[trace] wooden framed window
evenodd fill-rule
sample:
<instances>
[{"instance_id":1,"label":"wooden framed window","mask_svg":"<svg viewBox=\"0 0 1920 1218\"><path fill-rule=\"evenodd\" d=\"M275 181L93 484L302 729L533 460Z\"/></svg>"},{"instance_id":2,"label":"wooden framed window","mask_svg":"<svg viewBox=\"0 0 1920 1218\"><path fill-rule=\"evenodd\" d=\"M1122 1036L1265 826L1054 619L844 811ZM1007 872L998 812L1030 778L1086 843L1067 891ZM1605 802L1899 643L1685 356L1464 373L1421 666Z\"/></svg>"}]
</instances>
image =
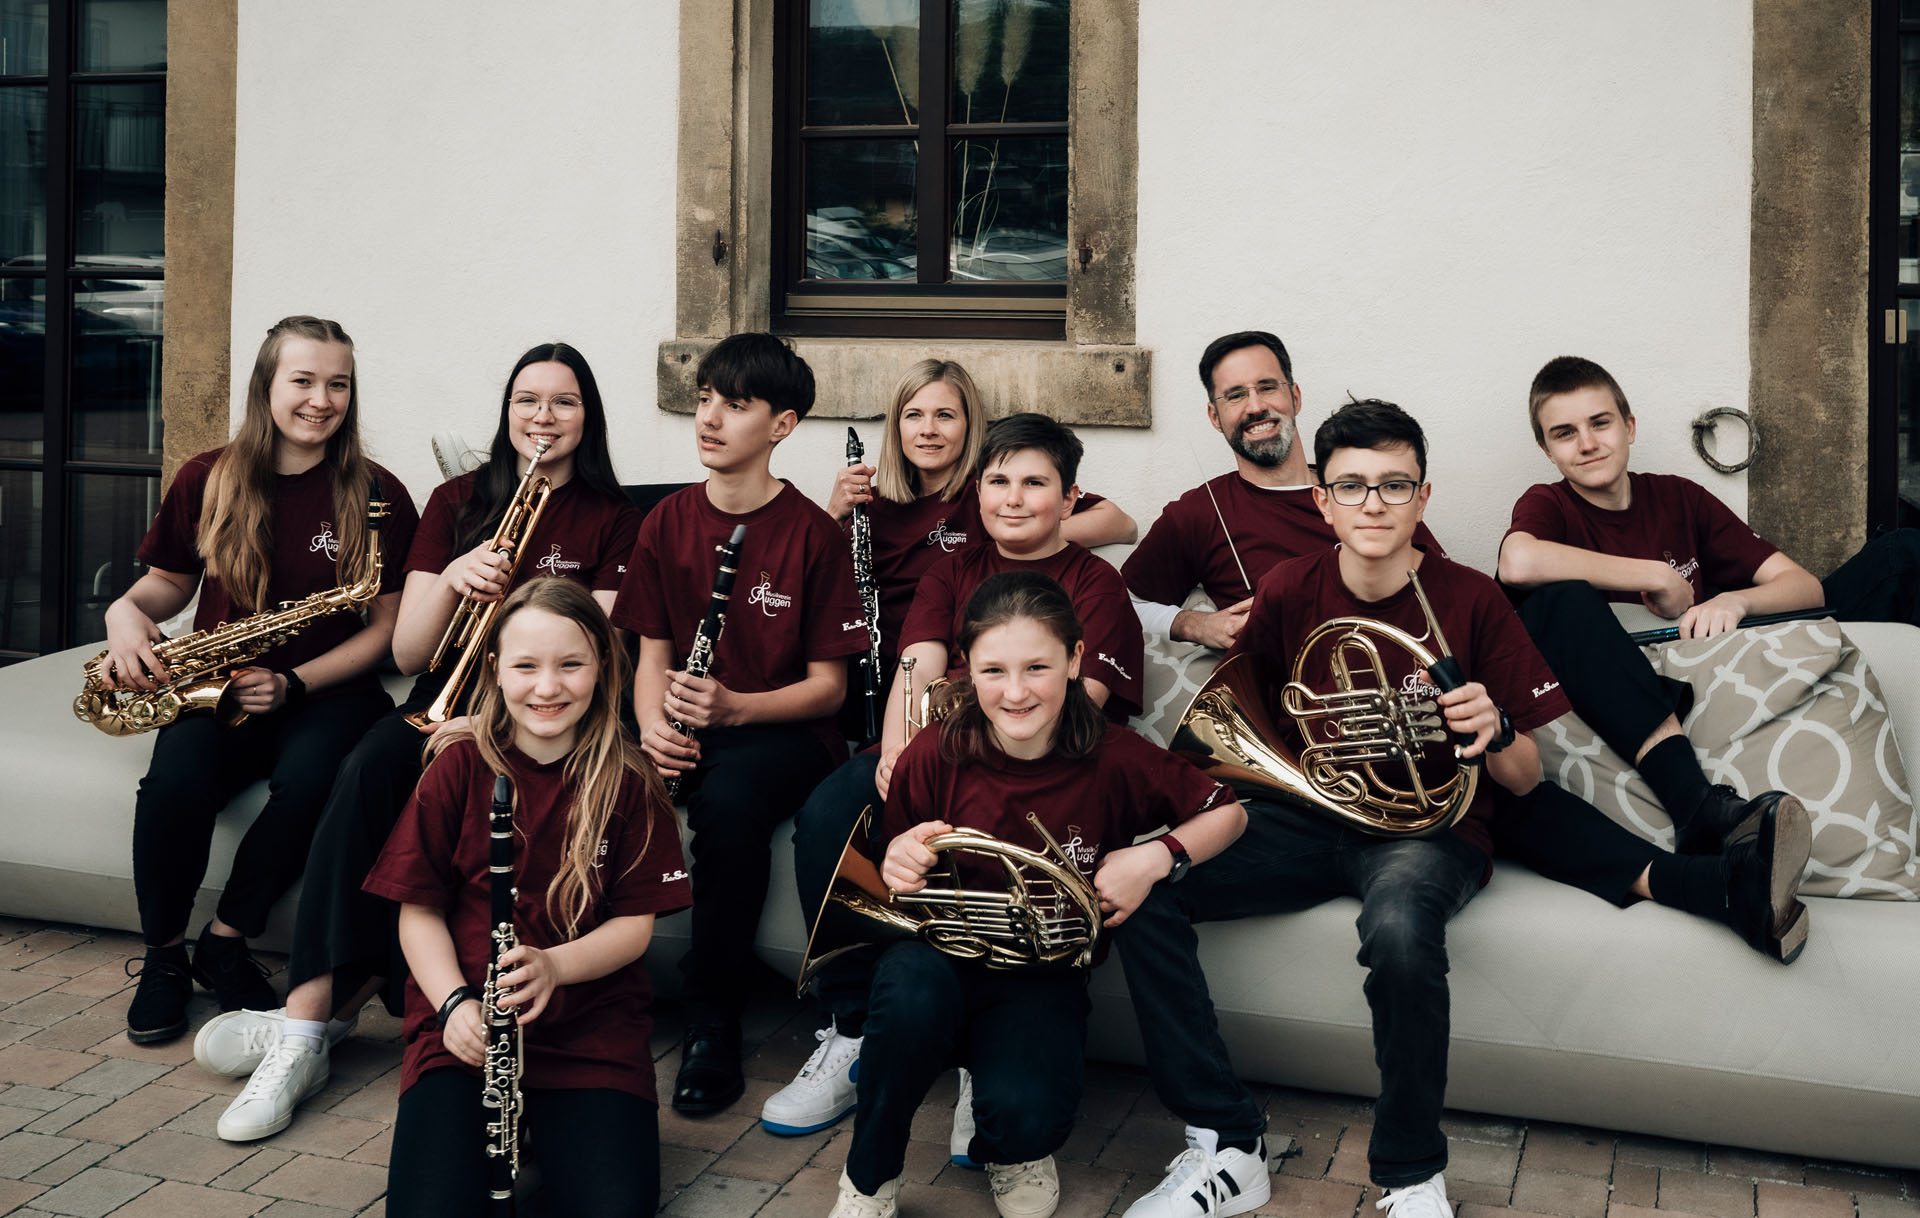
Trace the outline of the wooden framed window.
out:
<instances>
[{"instance_id":1,"label":"wooden framed window","mask_svg":"<svg viewBox=\"0 0 1920 1218\"><path fill-rule=\"evenodd\" d=\"M1068 261L1070 0L783 0L776 4L772 318L774 329L798 335L1059 339L1066 334Z\"/></svg>"}]
</instances>

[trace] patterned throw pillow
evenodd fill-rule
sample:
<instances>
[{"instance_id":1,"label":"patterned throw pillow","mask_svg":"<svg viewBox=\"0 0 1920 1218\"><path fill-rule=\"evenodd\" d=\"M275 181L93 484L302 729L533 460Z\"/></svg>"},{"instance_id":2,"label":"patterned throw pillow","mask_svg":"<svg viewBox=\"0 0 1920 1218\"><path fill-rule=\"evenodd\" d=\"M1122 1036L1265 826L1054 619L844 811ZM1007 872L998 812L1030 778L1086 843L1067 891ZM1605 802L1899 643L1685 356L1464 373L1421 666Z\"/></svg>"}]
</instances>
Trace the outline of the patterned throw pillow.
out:
<instances>
[{"instance_id":1,"label":"patterned throw pillow","mask_svg":"<svg viewBox=\"0 0 1920 1218\"><path fill-rule=\"evenodd\" d=\"M1802 895L1920 900L1920 862L1916 862L1916 808L1879 684L1841 628L1831 619L1741 630L1710 638L1643 648L1657 672L1692 684L1696 702L1683 726L1710 781L1729 784L1746 797L1771 789L1789 790L1804 802L1813 821L1813 856ZM1671 821L1633 768L1599 740L1578 716L1568 715L1536 733L1546 775L1637 834L1670 850L1673 838Z\"/></svg>"},{"instance_id":2,"label":"patterned throw pillow","mask_svg":"<svg viewBox=\"0 0 1920 1218\"><path fill-rule=\"evenodd\" d=\"M1167 748L1182 715L1224 655L1199 644L1173 641L1163 635L1149 633L1146 637L1146 663L1143 681L1143 713L1130 720L1129 726L1142 737Z\"/></svg>"}]
</instances>

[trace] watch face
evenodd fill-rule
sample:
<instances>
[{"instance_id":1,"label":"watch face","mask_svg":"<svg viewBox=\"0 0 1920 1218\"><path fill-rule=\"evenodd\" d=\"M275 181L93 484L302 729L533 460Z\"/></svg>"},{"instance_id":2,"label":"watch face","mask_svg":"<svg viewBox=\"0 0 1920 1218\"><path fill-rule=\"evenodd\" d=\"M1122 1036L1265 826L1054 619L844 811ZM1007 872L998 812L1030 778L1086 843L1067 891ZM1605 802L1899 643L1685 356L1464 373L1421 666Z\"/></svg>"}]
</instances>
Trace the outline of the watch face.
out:
<instances>
[{"instance_id":1,"label":"watch face","mask_svg":"<svg viewBox=\"0 0 1920 1218\"><path fill-rule=\"evenodd\" d=\"M1191 866L1191 859L1183 854L1176 857L1171 870L1167 878L1169 883L1178 883L1186 876Z\"/></svg>"}]
</instances>

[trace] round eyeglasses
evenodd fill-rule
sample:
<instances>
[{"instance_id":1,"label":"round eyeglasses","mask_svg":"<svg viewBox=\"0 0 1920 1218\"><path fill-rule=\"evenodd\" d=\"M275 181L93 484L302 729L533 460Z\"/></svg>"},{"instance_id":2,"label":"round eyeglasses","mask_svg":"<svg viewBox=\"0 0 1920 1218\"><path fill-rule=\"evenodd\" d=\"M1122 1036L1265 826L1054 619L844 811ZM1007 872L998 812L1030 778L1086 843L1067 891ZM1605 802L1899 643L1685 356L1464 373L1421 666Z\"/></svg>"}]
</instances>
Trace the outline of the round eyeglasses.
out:
<instances>
[{"instance_id":1,"label":"round eyeglasses","mask_svg":"<svg viewBox=\"0 0 1920 1218\"><path fill-rule=\"evenodd\" d=\"M1343 480L1322 484L1336 504L1349 507L1358 507L1365 503L1369 494L1377 491L1382 503L1393 506L1404 505L1412 501L1422 483L1417 481L1404 479L1390 479L1378 484L1369 484L1354 480Z\"/></svg>"}]
</instances>

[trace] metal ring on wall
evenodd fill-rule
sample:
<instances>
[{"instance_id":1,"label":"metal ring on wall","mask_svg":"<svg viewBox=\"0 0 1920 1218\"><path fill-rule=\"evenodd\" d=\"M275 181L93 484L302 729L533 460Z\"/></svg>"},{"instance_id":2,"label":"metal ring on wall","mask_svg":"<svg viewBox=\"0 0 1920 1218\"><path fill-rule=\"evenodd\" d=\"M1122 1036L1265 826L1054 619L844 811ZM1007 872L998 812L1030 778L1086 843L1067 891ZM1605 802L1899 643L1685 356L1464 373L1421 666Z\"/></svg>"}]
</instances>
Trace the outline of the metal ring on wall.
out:
<instances>
[{"instance_id":1,"label":"metal ring on wall","mask_svg":"<svg viewBox=\"0 0 1920 1218\"><path fill-rule=\"evenodd\" d=\"M1750 417L1742 410L1725 406L1709 409L1692 421L1692 440L1696 452L1707 465L1722 473L1736 473L1749 467L1757 453L1758 439ZM1716 431L1716 419L1723 416L1737 418L1745 425L1748 438L1746 455L1736 463L1729 464L1718 459L1706 450L1706 436Z\"/></svg>"}]
</instances>

